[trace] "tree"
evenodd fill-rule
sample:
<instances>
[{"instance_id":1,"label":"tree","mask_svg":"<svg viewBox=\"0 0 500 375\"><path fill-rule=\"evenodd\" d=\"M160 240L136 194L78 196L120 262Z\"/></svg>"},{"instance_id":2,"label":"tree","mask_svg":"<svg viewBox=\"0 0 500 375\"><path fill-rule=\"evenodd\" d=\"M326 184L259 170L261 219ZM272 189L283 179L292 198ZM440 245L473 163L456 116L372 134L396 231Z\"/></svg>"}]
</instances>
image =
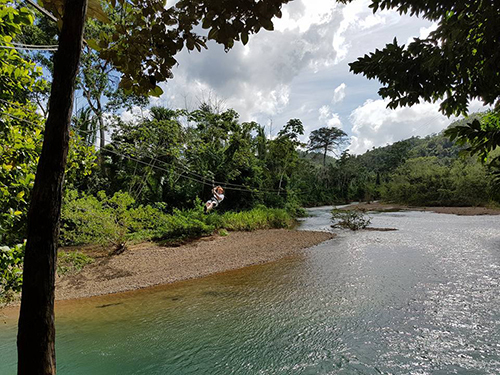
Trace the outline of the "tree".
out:
<instances>
[{"instance_id":1,"label":"tree","mask_svg":"<svg viewBox=\"0 0 500 375\"><path fill-rule=\"evenodd\" d=\"M0 245L10 245L20 243L25 236L21 235L26 224L26 216L29 198L35 176L36 164L41 148L41 143L43 127L41 116L36 113L36 106L29 102L29 98L32 93L43 90L46 84L41 78L42 70L23 58L16 50L7 48L0 48L0 121ZM6 0L0 0L0 46L9 46L11 41L20 33L23 27L32 23L34 19L28 9L22 8L18 10L8 7Z\"/></svg>"},{"instance_id":2,"label":"tree","mask_svg":"<svg viewBox=\"0 0 500 375\"><path fill-rule=\"evenodd\" d=\"M498 41L500 37L500 10L498 2L477 0L473 1L462 0L451 2L443 0L434 0L427 3L413 0L373 0L370 6L375 13L378 9L395 8L402 14L416 15L438 23L438 27L425 39L417 38L407 46L398 44L396 39L381 50L377 50L349 64L352 72L362 74L371 79L376 77L384 86L378 91L382 97L390 99L389 108L417 104L420 100L433 101L444 99L441 104L441 111L446 114L466 114L470 100L477 98L490 105L499 105L500 87L500 74L498 70L500 63L500 51L498 47Z\"/></svg>"},{"instance_id":3,"label":"tree","mask_svg":"<svg viewBox=\"0 0 500 375\"><path fill-rule=\"evenodd\" d=\"M493 111L484 119L482 124L476 119L465 125L451 128L444 134L463 144L470 143L469 154L478 155L484 160L490 151L500 146L499 128L500 120L500 51L497 44L500 37L500 10L499 3L494 1L456 1L434 0L430 2L423 2L412 0L372 0L371 6L375 13L378 9L395 8L402 14L417 15L437 23L439 27L424 39L416 39L407 46L399 45L396 39L383 49L365 56L350 64L351 71L357 74L361 73L371 79L376 78L384 85L379 91L380 96L390 99L388 107L392 108L419 103L421 99L428 101L442 100L440 108L443 113L449 116L453 114L467 114L469 102L473 99L481 99L485 105L494 105ZM496 158L491 165L500 167L500 159Z\"/></svg>"},{"instance_id":4,"label":"tree","mask_svg":"<svg viewBox=\"0 0 500 375\"><path fill-rule=\"evenodd\" d=\"M103 187L110 194L122 190L131 194L134 199L141 203L162 201L170 203L168 198L178 179L174 166L180 155L183 136L182 127L178 120L179 112L160 107L151 107L151 117L137 122L124 123L118 118L113 125L114 131L111 137L112 141L101 150L101 155L105 158L105 162L107 186ZM128 155L133 155L135 160L127 159Z\"/></svg>"},{"instance_id":5,"label":"tree","mask_svg":"<svg viewBox=\"0 0 500 375\"><path fill-rule=\"evenodd\" d=\"M23 275L24 279L18 335L18 374L55 374L55 349L54 298L56 259L63 182L69 144L69 130L76 76L80 58L87 5L87 0L57 0L43 3L62 23L58 49L54 58L54 68L48 118L45 127L44 141L38 165L28 219L28 231ZM172 77L171 69L176 63L174 55L185 47L191 50L206 47L205 38L194 33L193 29L201 23L204 28L210 28L208 38L223 44L228 50L239 40L246 44L250 34L259 32L262 28L273 30L272 18L281 16L281 5L289 0L250 1L246 0L213 2L201 0L196 1L180 0L174 7L166 8L163 0L142 0L130 2L121 0L117 3L113 2L114 10L120 14L120 22L116 26L116 32L109 34L102 33L97 41L86 41L93 48L99 50L100 57L111 62L116 69L122 72L121 87L128 91L161 95L161 89L156 84ZM109 20L97 0L90 0L88 14L105 22Z\"/></svg>"},{"instance_id":6,"label":"tree","mask_svg":"<svg viewBox=\"0 0 500 375\"><path fill-rule=\"evenodd\" d=\"M340 148L347 140L347 134L339 128L333 127L330 128L326 127L322 127L322 128L312 131L309 138L309 143L308 147L310 151L322 149L323 151L323 165L326 166L326 157L327 153L335 150Z\"/></svg>"},{"instance_id":7,"label":"tree","mask_svg":"<svg viewBox=\"0 0 500 375\"><path fill-rule=\"evenodd\" d=\"M49 108L49 114L45 126L44 141L35 179L28 217L28 229L23 274L23 283L18 335L18 374L55 374L55 348L54 299L56 260L63 183L69 145L69 125L71 117L75 80L81 50L84 21L87 5L85 0L68 0L65 5L63 23L59 40L59 47L54 60L54 71Z\"/></svg>"},{"instance_id":8,"label":"tree","mask_svg":"<svg viewBox=\"0 0 500 375\"><path fill-rule=\"evenodd\" d=\"M287 123L278 133L277 138L269 142L269 150L267 164L271 180L275 180L277 178L278 183L277 187L278 191L282 190L284 181L290 176L292 171L299 161L299 155L297 151L298 146L304 146L299 140L299 136L304 134L304 128L301 120L297 119L290 119Z\"/></svg>"},{"instance_id":9,"label":"tree","mask_svg":"<svg viewBox=\"0 0 500 375\"><path fill-rule=\"evenodd\" d=\"M480 161L484 163L489 162L489 166L493 169L493 173L497 182L500 182L500 156L490 157L491 152L500 147L500 113L497 111L489 111L478 118L475 116L470 119L468 123L463 123L453 124L445 131L445 135L458 144L464 147L462 154L466 153L472 155L477 155Z\"/></svg>"},{"instance_id":10,"label":"tree","mask_svg":"<svg viewBox=\"0 0 500 375\"><path fill-rule=\"evenodd\" d=\"M92 48L86 46L83 50L79 75L78 88L81 89L90 109L93 113L98 125L98 131L99 135L95 134L99 140L99 149L103 149L105 145L106 130L104 115L107 113L114 112L117 108L125 107L130 110L134 105L143 106L147 106L148 100L145 95L134 95L132 94L124 95L123 89L119 88L120 76L119 72L115 70L110 62L102 59L98 56ZM94 38L98 38L101 33L105 35L110 34L115 31L115 27L116 21L112 19L117 16L112 14L111 18L114 22L104 23L94 20L87 21L85 31L85 38L91 40ZM102 165L102 153L99 156L99 164Z\"/></svg>"}]
</instances>

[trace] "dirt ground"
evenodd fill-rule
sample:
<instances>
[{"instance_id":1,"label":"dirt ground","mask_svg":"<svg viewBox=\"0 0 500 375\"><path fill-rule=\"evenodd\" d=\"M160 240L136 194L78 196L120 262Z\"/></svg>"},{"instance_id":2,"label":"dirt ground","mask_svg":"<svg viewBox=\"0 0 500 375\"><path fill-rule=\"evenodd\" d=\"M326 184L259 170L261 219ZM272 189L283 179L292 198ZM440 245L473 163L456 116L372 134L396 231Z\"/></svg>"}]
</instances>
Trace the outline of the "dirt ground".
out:
<instances>
[{"instance_id":1,"label":"dirt ground","mask_svg":"<svg viewBox=\"0 0 500 375\"><path fill-rule=\"evenodd\" d=\"M387 203L376 202L370 203L366 203L361 203L347 206L341 209L347 210L350 209L356 209L366 211L396 211L400 210L407 211L427 211L439 213L461 215L471 216L480 215L500 215L500 209L481 207L419 207Z\"/></svg>"},{"instance_id":2,"label":"dirt ground","mask_svg":"<svg viewBox=\"0 0 500 375\"><path fill-rule=\"evenodd\" d=\"M145 243L131 246L122 254L110 257L95 251L85 251L98 258L93 264L87 266L78 274L59 277L56 282L56 299L72 299L121 292L205 276L212 274L276 260L301 249L311 247L335 236L331 233L275 229L250 232L230 232L228 236L213 236L201 239L176 247L161 246L153 243Z\"/></svg>"}]
</instances>

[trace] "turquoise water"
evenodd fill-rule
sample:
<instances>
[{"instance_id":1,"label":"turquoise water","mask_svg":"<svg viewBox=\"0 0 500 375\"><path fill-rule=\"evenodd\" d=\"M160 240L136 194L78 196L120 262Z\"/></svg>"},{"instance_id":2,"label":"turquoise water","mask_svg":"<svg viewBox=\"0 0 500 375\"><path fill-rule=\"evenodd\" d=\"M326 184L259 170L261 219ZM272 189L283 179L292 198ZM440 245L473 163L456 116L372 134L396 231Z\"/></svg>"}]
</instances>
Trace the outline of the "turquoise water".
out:
<instances>
[{"instance_id":1,"label":"turquoise water","mask_svg":"<svg viewBox=\"0 0 500 375\"><path fill-rule=\"evenodd\" d=\"M111 296L58 303L56 309L58 374L454 374L500 374L500 216L462 217L441 214L411 212L373 215L373 226L399 228L393 232L340 232L337 238L277 262L167 286ZM15 374L15 365L16 310L0 311L0 374ZM329 230L328 208L311 209L312 216L301 225L303 229Z\"/></svg>"}]
</instances>

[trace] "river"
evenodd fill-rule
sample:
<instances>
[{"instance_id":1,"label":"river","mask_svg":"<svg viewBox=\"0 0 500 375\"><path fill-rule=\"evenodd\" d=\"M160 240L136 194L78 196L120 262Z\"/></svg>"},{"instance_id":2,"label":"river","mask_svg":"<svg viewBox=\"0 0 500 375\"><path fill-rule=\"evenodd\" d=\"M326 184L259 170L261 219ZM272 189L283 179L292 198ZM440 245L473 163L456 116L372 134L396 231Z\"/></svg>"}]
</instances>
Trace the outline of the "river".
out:
<instances>
[{"instance_id":1,"label":"river","mask_svg":"<svg viewBox=\"0 0 500 375\"><path fill-rule=\"evenodd\" d=\"M460 216L422 212L395 212L372 214L372 226L398 229L390 232L335 230L339 237L279 261L171 285L115 295L58 303L56 307L58 374L416 374L500 374L500 216ZM16 366L16 312L10 309L0 312L0 374L14 374ZM330 230L329 207L309 209L311 216L301 223L301 230Z\"/></svg>"}]
</instances>

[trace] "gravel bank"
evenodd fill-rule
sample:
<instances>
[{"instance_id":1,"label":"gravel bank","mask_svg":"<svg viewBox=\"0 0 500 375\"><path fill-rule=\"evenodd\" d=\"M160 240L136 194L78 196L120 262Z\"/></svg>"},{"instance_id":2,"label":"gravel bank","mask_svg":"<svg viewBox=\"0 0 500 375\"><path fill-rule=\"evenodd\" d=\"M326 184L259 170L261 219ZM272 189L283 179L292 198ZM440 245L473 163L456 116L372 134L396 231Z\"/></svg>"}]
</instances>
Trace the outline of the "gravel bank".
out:
<instances>
[{"instance_id":1,"label":"gravel bank","mask_svg":"<svg viewBox=\"0 0 500 375\"><path fill-rule=\"evenodd\" d=\"M341 209L345 210L354 209L368 211L391 211L395 210L418 211L427 211L439 213L461 215L471 216L480 215L500 215L500 209L481 207L442 207L444 206L436 207L421 207L387 203L375 202L373 203L362 203L346 206Z\"/></svg>"},{"instance_id":2,"label":"gravel bank","mask_svg":"<svg viewBox=\"0 0 500 375\"><path fill-rule=\"evenodd\" d=\"M77 274L60 277L56 283L56 299L66 299L81 298L126 291L183 280L201 277L216 273L277 260L295 251L313 246L334 237L331 233L274 229L249 232L232 232L227 236L214 236L205 238L177 247L168 247L147 243L132 246L123 253L117 256L100 258Z\"/></svg>"}]
</instances>

